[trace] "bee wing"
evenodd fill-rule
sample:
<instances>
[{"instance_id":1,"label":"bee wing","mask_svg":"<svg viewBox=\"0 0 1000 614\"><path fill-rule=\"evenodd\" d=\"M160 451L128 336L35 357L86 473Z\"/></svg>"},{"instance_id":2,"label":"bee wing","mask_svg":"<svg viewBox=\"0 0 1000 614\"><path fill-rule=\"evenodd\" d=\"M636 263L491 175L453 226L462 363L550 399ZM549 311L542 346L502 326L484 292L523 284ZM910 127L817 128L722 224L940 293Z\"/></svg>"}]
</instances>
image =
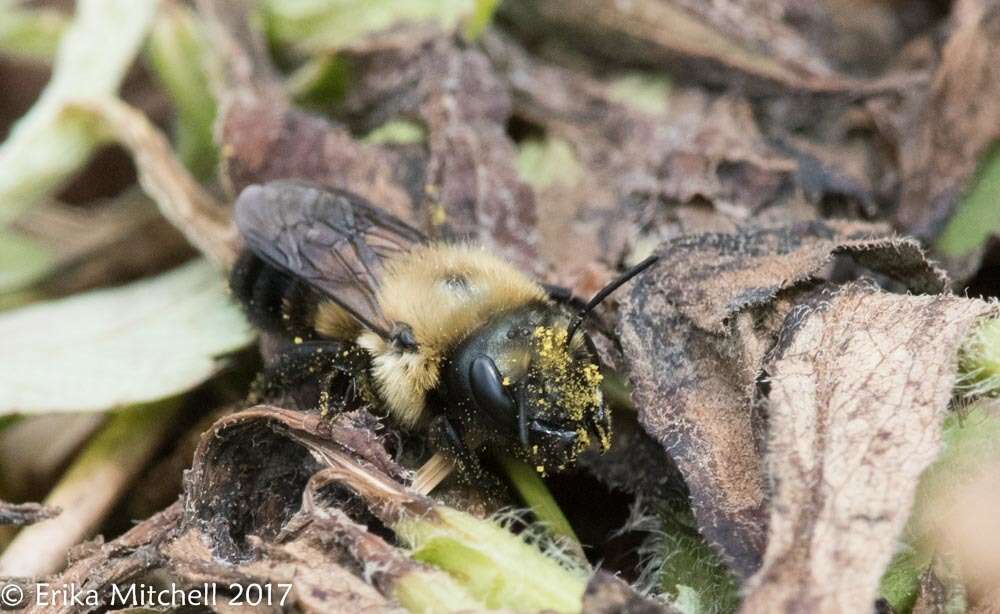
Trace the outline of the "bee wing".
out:
<instances>
[{"instance_id":1,"label":"bee wing","mask_svg":"<svg viewBox=\"0 0 1000 614\"><path fill-rule=\"evenodd\" d=\"M407 251L415 244L425 241L421 233L400 220L376 208L360 197L349 193L292 181L277 181L262 185L252 185L243 190L235 204L234 221L250 249L264 261L310 284L352 315L364 326L386 338L391 325L382 315L377 299L379 278L384 260L392 255Z\"/></svg>"}]
</instances>

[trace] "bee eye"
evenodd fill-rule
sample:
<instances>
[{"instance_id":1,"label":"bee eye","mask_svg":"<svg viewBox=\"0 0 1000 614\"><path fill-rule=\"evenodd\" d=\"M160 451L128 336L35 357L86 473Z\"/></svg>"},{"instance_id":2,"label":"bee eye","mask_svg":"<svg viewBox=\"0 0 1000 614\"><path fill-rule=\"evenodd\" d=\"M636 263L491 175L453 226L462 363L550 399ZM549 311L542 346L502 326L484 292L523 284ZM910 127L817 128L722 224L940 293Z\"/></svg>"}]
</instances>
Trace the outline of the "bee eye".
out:
<instances>
[{"instance_id":1,"label":"bee eye","mask_svg":"<svg viewBox=\"0 0 1000 614\"><path fill-rule=\"evenodd\" d=\"M487 413L502 424L513 424L515 420L515 404L504 388L501 375L494 362L490 357L482 354L471 361L469 373L470 387L474 401L478 408Z\"/></svg>"}]
</instances>

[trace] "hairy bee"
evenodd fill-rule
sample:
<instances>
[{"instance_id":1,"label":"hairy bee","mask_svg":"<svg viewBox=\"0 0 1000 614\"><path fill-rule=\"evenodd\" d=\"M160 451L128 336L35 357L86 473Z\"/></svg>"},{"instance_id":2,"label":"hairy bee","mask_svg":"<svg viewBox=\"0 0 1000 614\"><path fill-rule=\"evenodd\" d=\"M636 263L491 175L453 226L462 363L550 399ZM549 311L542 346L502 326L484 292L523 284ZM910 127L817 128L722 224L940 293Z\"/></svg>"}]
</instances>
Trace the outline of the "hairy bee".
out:
<instances>
[{"instance_id":1,"label":"hairy bee","mask_svg":"<svg viewBox=\"0 0 1000 614\"><path fill-rule=\"evenodd\" d=\"M466 477L478 473L478 451L491 450L512 454L542 471L566 468L589 446L605 451L611 443L611 420L600 391L601 376L591 338L578 328L584 315L611 291L652 262L644 262L598 294L582 312L552 298L545 288L484 248L465 243L428 243L420 232L352 194L298 182L285 181L247 187L235 202L235 220L248 248L234 269L230 285L256 325L294 340L268 370L273 380L310 377L323 382L349 380L351 391L385 407L402 428L427 430L432 447L456 464Z\"/></svg>"}]
</instances>

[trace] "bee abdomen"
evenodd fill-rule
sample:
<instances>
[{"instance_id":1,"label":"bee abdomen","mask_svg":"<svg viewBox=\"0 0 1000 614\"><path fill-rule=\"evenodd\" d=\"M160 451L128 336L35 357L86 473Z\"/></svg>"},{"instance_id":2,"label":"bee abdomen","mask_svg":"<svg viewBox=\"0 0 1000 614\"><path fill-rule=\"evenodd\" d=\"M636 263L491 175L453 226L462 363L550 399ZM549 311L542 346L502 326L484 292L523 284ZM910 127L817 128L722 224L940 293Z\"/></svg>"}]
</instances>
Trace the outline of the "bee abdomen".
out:
<instances>
[{"instance_id":1,"label":"bee abdomen","mask_svg":"<svg viewBox=\"0 0 1000 614\"><path fill-rule=\"evenodd\" d=\"M318 298L315 292L306 284L269 265L249 251L244 251L237 261L230 275L230 286L234 295L242 304L251 323L265 331L286 333L305 338L313 337L312 320Z\"/></svg>"}]
</instances>

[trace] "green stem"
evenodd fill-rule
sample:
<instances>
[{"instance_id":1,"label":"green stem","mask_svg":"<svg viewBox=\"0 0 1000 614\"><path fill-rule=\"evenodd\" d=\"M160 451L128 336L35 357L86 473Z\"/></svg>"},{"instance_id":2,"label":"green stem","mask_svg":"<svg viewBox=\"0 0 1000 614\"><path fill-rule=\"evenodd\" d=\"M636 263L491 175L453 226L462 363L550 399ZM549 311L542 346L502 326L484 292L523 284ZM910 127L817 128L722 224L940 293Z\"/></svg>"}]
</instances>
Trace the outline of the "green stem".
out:
<instances>
[{"instance_id":1,"label":"green stem","mask_svg":"<svg viewBox=\"0 0 1000 614\"><path fill-rule=\"evenodd\" d=\"M583 554L581 543L569 522L561 510L545 483L534 469L527 464L509 455L498 455L498 461L525 504L529 507L537 519L553 534L564 538L573 550L582 560L586 560Z\"/></svg>"},{"instance_id":2,"label":"green stem","mask_svg":"<svg viewBox=\"0 0 1000 614\"><path fill-rule=\"evenodd\" d=\"M631 391L625 379L616 372L608 371L602 373L603 377L601 384L602 395L613 408L622 409L631 412L635 411L631 398Z\"/></svg>"}]
</instances>

